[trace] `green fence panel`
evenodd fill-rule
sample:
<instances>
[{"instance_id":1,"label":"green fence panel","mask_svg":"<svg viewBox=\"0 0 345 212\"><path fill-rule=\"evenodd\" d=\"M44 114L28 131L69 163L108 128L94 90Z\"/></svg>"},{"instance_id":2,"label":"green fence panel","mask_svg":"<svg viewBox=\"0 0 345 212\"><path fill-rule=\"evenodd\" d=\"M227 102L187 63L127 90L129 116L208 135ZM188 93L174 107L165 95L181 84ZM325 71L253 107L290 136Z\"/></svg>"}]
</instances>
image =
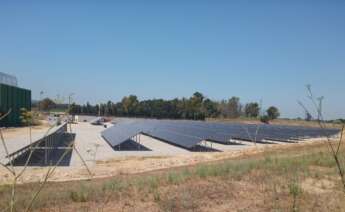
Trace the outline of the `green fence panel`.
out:
<instances>
[{"instance_id":1,"label":"green fence panel","mask_svg":"<svg viewBox=\"0 0 345 212\"><path fill-rule=\"evenodd\" d=\"M26 108L27 110L31 110L31 91L26 89L21 88L7 85L3 84L0 84L0 114L4 114L11 109L11 112L7 117L0 121L0 127L6 127L19 126L21 125L21 121L20 117L21 113L21 108Z\"/></svg>"}]
</instances>

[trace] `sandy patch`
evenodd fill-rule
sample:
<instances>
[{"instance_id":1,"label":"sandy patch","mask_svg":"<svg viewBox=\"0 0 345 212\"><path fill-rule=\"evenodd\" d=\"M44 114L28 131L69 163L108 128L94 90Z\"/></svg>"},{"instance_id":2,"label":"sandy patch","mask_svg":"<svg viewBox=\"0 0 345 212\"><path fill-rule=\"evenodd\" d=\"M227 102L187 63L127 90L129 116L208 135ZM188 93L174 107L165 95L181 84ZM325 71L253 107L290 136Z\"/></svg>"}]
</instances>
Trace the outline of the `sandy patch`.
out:
<instances>
[{"instance_id":1,"label":"sandy patch","mask_svg":"<svg viewBox=\"0 0 345 212\"><path fill-rule=\"evenodd\" d=\"M336 184L332 181L326 179L322 179L318 180L311 178L307 178L307 179L303 181L301 185L303 190L309 193L316 194L330 193L332 192L335 185Z\"/></svg>"}]
</instances>

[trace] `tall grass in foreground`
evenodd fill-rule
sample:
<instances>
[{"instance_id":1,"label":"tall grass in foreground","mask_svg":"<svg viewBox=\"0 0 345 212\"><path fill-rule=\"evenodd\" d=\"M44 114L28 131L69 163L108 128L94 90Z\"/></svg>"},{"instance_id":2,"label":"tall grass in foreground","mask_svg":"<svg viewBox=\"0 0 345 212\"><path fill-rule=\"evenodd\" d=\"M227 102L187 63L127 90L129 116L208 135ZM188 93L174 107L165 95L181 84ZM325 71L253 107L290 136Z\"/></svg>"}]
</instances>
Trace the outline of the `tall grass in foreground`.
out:
<instances>
[{"instance_id":1,"label":"tall grass in foreground","mask_svg":"<svg viewBox=\"0 0 345 212\"><path fill-rule=\"evenodd\" d=\"M341 180L343 188L344 193L345 195L345 163L343 159L345 155L341 155L341 154L340 150L342 145L343 139L344 141L343 136L345 128L344 124L342 125L340 134L339 139L337 142L333 142L331 137L324 131L327 127L324 117L322 109L322 105L323 97L315 97L311 88L311 85L306 85L308 95L307 96L310 100L316 112L317 121L326 139L325 142L328 148L330 153L335 161L338 172L338 174ZM301 101L299 104L305 109L307 113L312 114L304 105Z\"/></svg>"},{"instance_id":2,"label":"tall grass in foreground","mask_svg":"<svg viewBox=\"0 0 345 212\"><path fill-rule=\"evenodd\" d=\"M299 208L299 199L302 193L300 183L300 179L307 177L311 177L315 178L316 173L308 168L311 166L330 168L332 175L337 173L335 171L336 164L331 155L317 149L312 152L303 152L306 154L284 154L268 152L261 156L257 157L238 160L229 160L207 164L201 164L196 166L176 169L156 174L147 174L138 176L124 177L120 176L108 179L97 181L92 181L70 182L65 185L60 183L56 184L52 183L42 191L41 198L36 199L32 209L48 208L55 204L67 206L65 204L95 202L99 208L104 207L114 200L117 202L127 197L131 199L132 195L142 196L142 198L150 198L163 209L172 208L176 207L177 198L185 199L190 201L183 201L178 203L181 207L194 208L195 206L194 191L184 190L175 197L168 197L164 189L174 187L185 187L185 185L192 184L196 181L234 182L239 181L245 181L254 173L261 173L263 182L272 184L273 177L279 179L276 183L278 190L285 189L287 194L291 196L291 208L297 211ZM17 211L24 211L26 206L31 200L30 195L24 194L39 185L39 182L30 185L21 185L18 189L16 207ZM0 196L4 196L10 193L12 187L6 186L0 186ZM7 206L7 198L0 199L0 208ZM251 179L255 184L255 179Z\"/></svg>"},{"instance_id":3,"label":"tall grass in foreground","mask_svg":"<svg viewBox=\"0 0 345 212\"><path fill-rule=\"evenodd\" d=\"M301 177L313 175L307 168L312 165L315 166L327 167L334 168L336 165L331 156L323 153L320 160L320 152L316 152L311 154L299 156L283 156L269 155L265 156L260 159L254 159L232 160L210 164L202 164L192 168L184 168L176 170L164 172L163 174L143 176L139 176L128 178L114 178L98 182L87 181L83 182L76 182L71 186L66 187L57 194L50 194L52 199L47 199L37 200L36 205L37 208L48 206L56 202L73 202L80 203L92 201L96 201L101 205L106 204L112 199L117 199L122 195L130 195L137 192L147 195L151 195L156 202L162 201L162 188L169 186L178 186L198 180L220 179L226 181L240 181L253 171L258 172L264 171L268 179L272 176L281 176L285 181L289 193L295 202L293 208L297 208L297 200L300 194L300 186L293 173L297 172L301 173ZM22 196L20 201L27 202L27 196ZM51 191L48 187L42 196ZM1 192L6 192L8 188Z\"/></svg>"}]
</instances>

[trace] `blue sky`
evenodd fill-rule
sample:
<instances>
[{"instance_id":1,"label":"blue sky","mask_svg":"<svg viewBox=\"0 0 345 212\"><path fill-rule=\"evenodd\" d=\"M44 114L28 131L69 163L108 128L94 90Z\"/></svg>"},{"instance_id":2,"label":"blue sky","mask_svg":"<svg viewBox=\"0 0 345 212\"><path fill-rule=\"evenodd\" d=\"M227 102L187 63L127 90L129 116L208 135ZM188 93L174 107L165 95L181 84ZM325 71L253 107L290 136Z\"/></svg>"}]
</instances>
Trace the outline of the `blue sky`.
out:
<instances>
[{"instance_id":1,"label":"blue sky","mask_svg":"<svg viewBox=\"0 0 345 212\"><path fill-rule=\"evenodd\" d=\"M136 94L140 99L186 97L198 91L212 99L217 100L234 96L239 96L243 102L263 100L263 106L277 105L280 109L283 117L292 117L303 116L303 110L297 105L297 100L308 101L305 95L305 84L312 84L316 94L325 96L324 108L326 117L331 118L345 117L345 1L239 1L201 1L15 1L0 1L0 71L16 75L21 86L32 89L34 99L38 99L41 89L48 96L55 98L57 94L66 96L73 91L77 102L84 103L88 100L93 103L109 100L118 101L125 95Z\"/></svg>"}]
</instances>

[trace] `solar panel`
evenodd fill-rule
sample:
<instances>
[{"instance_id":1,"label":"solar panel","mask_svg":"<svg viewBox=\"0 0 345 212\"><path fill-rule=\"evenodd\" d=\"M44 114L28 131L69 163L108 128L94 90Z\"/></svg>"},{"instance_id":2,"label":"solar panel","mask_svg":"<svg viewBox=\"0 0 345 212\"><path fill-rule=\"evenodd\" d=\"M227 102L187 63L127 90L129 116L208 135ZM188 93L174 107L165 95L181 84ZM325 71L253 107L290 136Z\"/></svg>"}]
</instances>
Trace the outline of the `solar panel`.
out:
<instances>
[{"instance_id":1,"label":"solar panel","mask_svg":"<svg viewBox=\"0 0 345 212\"><path fill-rule=\"evenodd\" d=\"M202 140L201 138L193 136L181 134L175 132L162 129L152 129L152 130L144 132L144 134L148 135L171 144L184 148L186 148L188 149L193 147L200 143Z\"/></svg>"},{"instance_id":2,"label":"solar panel","mask_svg":"<svg viewBox=\"0 0 345 212\"><path fill-rule=\"evenodd\" d=\"M115 126L112 127L102 132L102 135L109 143L113 147L122 143L134 136L140 133L159 139L174 145L189 149L194 147L204 140L209 140L224 144L233 144L230 139L238 139L250 141L255 141L259 143L269 143L264 140L269 140L287 142L291 142L291 140L309 137L318 137L326 135L333 135L340 131L336 129L329 129L323 130L319 128L313 128L277 125L260 125L258 130L258 125L250 124L226 123L213 123L198 121L155 120L149 119L120 119L115 121Z\"/></svg>"},{"instance_id":3,"label":"solar panel","mask_svg":"<svg viewBox=\"0 0 345 212\"><path fill-rule=\"evenodd\" d=\"M101 133L102 137L113 147L114 147L124 142L138 134L142 132L143 128L142 130L138 125L130 123L121 123L109 128Z\"/></svg>"},{"instance_id":4,"label":"solar panel","mask_svg":"<svg viewBox=\"0 0 345 212\"><path fill-rule=\"evenodd\" d=\"M209 140L224 144L228 144L232 142L230 142L231 137L229 135L221 134L209 127L204 126L199 123L191 122L185 122L181 121L180 123L178 122L169 122L165 121L160 125L160 129L161 128L181 134L190 135L200 138L200 140Z\"/></svg>"}]
</instances>

